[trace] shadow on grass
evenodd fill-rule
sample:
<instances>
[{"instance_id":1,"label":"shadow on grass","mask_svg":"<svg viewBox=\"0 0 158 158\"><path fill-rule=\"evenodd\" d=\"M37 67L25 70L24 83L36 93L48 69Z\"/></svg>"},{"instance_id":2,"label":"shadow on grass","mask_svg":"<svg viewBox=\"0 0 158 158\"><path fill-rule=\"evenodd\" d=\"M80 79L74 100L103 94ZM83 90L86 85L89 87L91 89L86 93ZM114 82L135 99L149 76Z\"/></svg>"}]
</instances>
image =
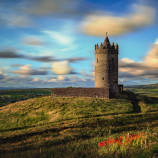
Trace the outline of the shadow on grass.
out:
<instances>
[{"instance_id":1,"label":"shadow on grass","mask_svg":"<svg viewBox=\"0 0 158 158\"><path fill-rule=\"evenodd\" d=\"M69 126L61 127L63 126L57 127L50 127L46 129L35 131L30 131L27 133L20 134L8 137L6 137L0 138L0 144L2 144L8 142L16 142L27 139L30 137L37 135L42 135L48 133L58 133L64 130L69 129L73 129L78 128L83 129L87 127L91 128L94 130L97 128L102 128L106 127L107 129L112 125L115 127L112 129L111 130L112 133L124 131L133 130L143 128L148 126L148 123L152 125L153 128L153 124L150 123L154 121L155 120L156 122L157 118L157 113L153 113L152 115L152 119L148 114L139 114L137 115L139 116L131 115L131 117L127 116L126 118L122 117L123 118L115 118L115 120L109 120L111 121L103 120L92 120L92 122L82 122L84 123ZM73 139L88 139L92 137L93 136L88 134L88 133L86 134L76 135ZM58 140L60 141L55 142L57 141L52 142L52 145L58 145L60 144L62 140ZM143 116L148 116L147 118L143 118ZM70 141L71 138L67 140ZM148 122L146 125L146 121ZM155 125L157 126L157 122ZM67 142L62 142L65 143ZM138 119L139 118L141 119Z\"/></svg>"},{"instance_id":2,"label":"shadow on grass","mask_svg":"<svg viewBox=\"0 0 158 158\"><path fill-rule=\"evenodd\" d=\"M138 102L137 95L135 93L128 91L123 92L128 95L128 98L131 102L133 106L133 112L136 113L140 113L141 112L141 108L138 104Z\"/></svg>"},{"instance_id":3,"label":"shadow on grass","mask_svg":"<svg viewBox=\"0 0 158 158\"><path fill-rule=\"evenodd\" d=\"M125 99L130 101L133 106L133 113L140 113L141 112L141 108L138 104L137 94L133 93L135 92L129 91L125 91L121 94L113 94L111 97L111 98L116 99Z\"/></svg>"},{"instance_id":4,"label":"shadow on grass","mask_svg":"<svg viewBox=\"0 0 158 158\"><path fill-rule=\"evenodd\" d=\"M86 140L91 139L96 137L96 135L91 136L87 133L79 135L77 135L74 137L68 137L70 136L63 138L65 139L57 139L52 141L48 141L41 144L42 145L31 146L33 145L29 146L18 146L13 149L9 149L9 151L15 152L29 150L35 150L40 148L44 148L49 149L47 148L52 147L54 148L60 145L61 147L64 143L65 144L76 141L77 140ZM126 127L119 129L121 128L115 128L111 129L111 131L113 134L116 133L120 133L131 130L140 130L144 129L144 125L140 126L135 126L136 125L132 126ZM3 154L8 152L8 150L2 149L0 149L0 154L2 154L3 152ZM19 137L23 140L28 138L25 134L25 137L23 134L23 137ZM13 142L20 141L20 139L14 138L16 140ZM8 143L9 140L5 141L2 143ZM153 127L157 127L158 124L153 125L155 126L151 126ZM46 132L45 130L44 134Z\"/></svg>"}]
</instances>

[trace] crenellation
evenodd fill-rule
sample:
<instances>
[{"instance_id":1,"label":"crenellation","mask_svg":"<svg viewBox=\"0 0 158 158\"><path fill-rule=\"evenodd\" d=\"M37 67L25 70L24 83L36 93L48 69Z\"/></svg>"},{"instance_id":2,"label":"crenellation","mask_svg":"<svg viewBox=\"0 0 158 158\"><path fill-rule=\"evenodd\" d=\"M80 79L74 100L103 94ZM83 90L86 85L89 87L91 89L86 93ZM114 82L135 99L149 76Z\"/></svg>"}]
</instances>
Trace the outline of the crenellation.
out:
<instances>
[{"instance_id":1,"label":"crenellation","mask_svg":"<svg viewBox=\"0 0 158 158\"><path fill-rule=\"evenodd\" d=\"M101 51L103 48L103 46L102 41L99 48Z\"/></svg>"},{"instance_id":2,"label":"crenellation","mask_svg":"<svg viewBox=\"0 0 158 158\"><path fill-rule=\"evenodd\" d=\"M98 43L97 42L96 48L99 49Z\"/></svg>"},{"instance_id":3,"label":"crenellation","mask_svg":"<svg viewBox=\"0 0 158 158\"><path fill-rule=\"evenodd\" d=\"M111 48L114 49L115 49L115 46L113 42L112 43Z\"/></svg>"},{"instance_id":4,"label":"crenellation","mask_svg":"<svg viewBox=\"0 0 158 158\"><path fill-rule=\"evenodd\" d=\"M115 49L116 50L118 50L118 44L116 42Z\"/></svg>"}]
</instances>

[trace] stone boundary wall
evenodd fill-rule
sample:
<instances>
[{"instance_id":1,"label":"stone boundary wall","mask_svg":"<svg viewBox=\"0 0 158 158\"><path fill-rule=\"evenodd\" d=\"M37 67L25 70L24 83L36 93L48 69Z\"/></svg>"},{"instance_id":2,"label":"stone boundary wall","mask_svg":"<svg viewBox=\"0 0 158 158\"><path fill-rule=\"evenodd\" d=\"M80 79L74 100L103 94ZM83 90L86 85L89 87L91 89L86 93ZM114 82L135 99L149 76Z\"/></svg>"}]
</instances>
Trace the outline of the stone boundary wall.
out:
<instances>
[{"instance_id":1,"label":"stone boundary wall","mask_svg":"<svg viewBox=\"0 0 158 158\"><path fill-rule=\"evenodd\" d=\"M80 97L89 97L104 98L109 98L109 90L105 88L53 88L52 90L51 88L52 95L51 93L52 97L69 97L73 96Z\"/></svg>"}]
</instances>

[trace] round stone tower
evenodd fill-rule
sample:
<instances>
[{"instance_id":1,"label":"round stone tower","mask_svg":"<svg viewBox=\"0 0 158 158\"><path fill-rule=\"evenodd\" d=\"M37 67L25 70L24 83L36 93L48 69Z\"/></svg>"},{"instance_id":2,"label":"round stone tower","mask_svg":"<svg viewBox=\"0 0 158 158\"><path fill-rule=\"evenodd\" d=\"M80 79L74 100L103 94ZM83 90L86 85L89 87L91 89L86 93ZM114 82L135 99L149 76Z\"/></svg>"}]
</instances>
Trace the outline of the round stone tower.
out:
<instances>
[{"instance_id":1,"label":"round stone tower","mask_svg":"<svg viewBox=\"0 0 158 158\"><path fill-rule=\"evenodd\" d=\"M118 84L118 44L114 45L114 43L110 44L109 38L108 37L106 33L106 37L103 44L101 43L99 47L97 43L95 46L95 87L98 88L105 88L109 90L109 93L119 93Z\"/></svg>"}]
</instances>

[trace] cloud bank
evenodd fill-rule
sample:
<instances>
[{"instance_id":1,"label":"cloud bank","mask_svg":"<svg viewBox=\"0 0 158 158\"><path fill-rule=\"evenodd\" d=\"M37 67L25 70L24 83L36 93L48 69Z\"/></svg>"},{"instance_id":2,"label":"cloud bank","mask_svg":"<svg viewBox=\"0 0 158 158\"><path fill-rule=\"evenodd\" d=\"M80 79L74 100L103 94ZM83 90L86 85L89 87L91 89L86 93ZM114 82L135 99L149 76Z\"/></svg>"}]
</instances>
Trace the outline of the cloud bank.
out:
<instances>
[{"instance_id":1,"label":"cloud bank","mask_svg":"<svg viewBox=\"0 0 158 158\"><path fill-rule=\"evenodd\" d=\"M0 58L7 58L5 59L12 58L25 58L25 56L21 54L18 54L16 51L12 50L4 50L0 51Z\"/></svg>"},{"instance_id":2,"label":"cloud bank","mask_svg":"<svg viewBox=\"0 0 158 158\"><path fill-rule=\"evenodd\" d=\"M13 72L13 73L18 74L23 76L32 75L47 75L47 71L42 69L37 69L39 70L33 69L32 70L31 65L23 65L25 66L20 66L20 69Z\"/></svg>"},{"instance_id":3,"label":"cloud bank","mask_svg":"<svg viewBox=\"0 0 158 158\"><path fill-rule=\"evenodd\" d=\"M32 0L29 7L27 8L22 9L27 13L41 16L42 15L59 14L72 14L70 13L75 12L75 8L76 10L78 6L78 2L77 1L69 0L43 0L45 1L41 0Z\"/></svg>"},{"instance_id":4,"label":"cloud bank","mask_svg":"<svg viewBox=\"0 0 158 158\"><path fill-rule=\"evenodd\" d=\"M26 15L22 15L14 14L15 13L11 14L5 13L7 14L1 13L0 18L1 21L0 24L5 26L14 27L18 27L25 28L32 27L34 26L33 22L30 17Z\"/></svg>"},{"instance_id":5,"label":"cloud bank","mask_svg":"<svg viewBox=\"0 0 158 158\"><path fill-rule=\"evenodd\" d=\"M142 79L149 79L158 80L158 43L156 39L155 45L154 43L151 49L144 58L143 61L137 62L133 60L126 58L120 59L119 64L119 72L120 70L119 77L122 79L126 80L134 78L136 79L136 78L141 80Z\"/></svg>"},{"instance_id":6,"label":"cloud bank","mask_svg":"<svg viewBox=\"0 0 158 158\"><path fill-rule=\"evenodd\" d=\"M86 60L88 59L83 57L78 57L64 58L58 59L52 56L30 56L17 53L14 49L12 50L4 50L0 51L0 58L5 59L11 59L15 58L19 59L18 58L22 59L26 59L42 62L52 62L63 61L74 62Z\"/></svg>"},{"instance_id":7,"label":"cloud bank","mask_svg":"<svg viewBox=\"0 0 158 158\"><path fill-rule=\"evenodd\" d=\"M81 24L81 31L86 34L88 35L97 36L105 36L106 32L107 32L112 36L116 36L134 31L140 29L140 28L148 26L154 23L155 17L155 9L151 7L138 5L134 5L134 10L131 14L123 16L114 16L109 14L111 13L98 12L100 13L90 14L86 16L86 17Z\"/></svg>"}]
</instances>

